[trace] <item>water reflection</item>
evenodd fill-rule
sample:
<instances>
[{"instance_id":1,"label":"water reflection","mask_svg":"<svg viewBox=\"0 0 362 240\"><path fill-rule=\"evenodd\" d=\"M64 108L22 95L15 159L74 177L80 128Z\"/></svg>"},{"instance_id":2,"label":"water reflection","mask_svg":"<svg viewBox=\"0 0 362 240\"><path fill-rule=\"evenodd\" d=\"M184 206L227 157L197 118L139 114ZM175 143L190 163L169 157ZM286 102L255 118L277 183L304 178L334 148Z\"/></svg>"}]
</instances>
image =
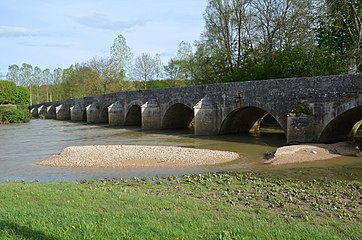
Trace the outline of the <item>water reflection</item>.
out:
<instances>
[{"instance_id":1,"label":"water reflection","mask_svg":"<svg viewBox=\"0 0 362 240\"><path fill-rule=\"evenodd\" d=\"M236 170L244 171L258 169L266 169L270 167L263 164L263 157L265 152L274 150L285 143L285 135L280 131L262 131L259 136L243 135L231 135L200 137L193 136L192 132L184 131L149 131L145 132L136 127L122 128L112 128L105 125L90 125L60 121L38 119L26 124L16 125L0 125L0 180L27 180L54 181L108 178L125 178L160 175L174 175L215 171ZM98 145L113 144L163 145L192 147L209 149L234 151L240 153L241 158L231 163L213 167L207 167L172 169L141 168L125 169L66 168L40 166L35 164L40 160L57 153L69 146ZM351 162L356 161L351 158L346 160Z\"/></svg>"}]
</instances>

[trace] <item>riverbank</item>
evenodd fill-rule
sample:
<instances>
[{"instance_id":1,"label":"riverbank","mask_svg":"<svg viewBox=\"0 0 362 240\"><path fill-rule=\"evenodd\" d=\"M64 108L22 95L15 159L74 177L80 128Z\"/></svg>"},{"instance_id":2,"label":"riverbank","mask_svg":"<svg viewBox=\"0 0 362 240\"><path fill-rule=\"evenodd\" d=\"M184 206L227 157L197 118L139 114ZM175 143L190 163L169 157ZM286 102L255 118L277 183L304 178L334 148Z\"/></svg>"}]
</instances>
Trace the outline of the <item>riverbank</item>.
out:
<instances>
[{"instance_id":1,"label":"riverbank","mask_svg":"<svg viewBox=\"0 0 362 240\"><path fill-rule=\"evenodd\" d=\"M221 164L235 160L239 158L239 154L227 151L220 151L168 146L152 146L130 145L96 145L92 146L77 146L67 147L57 155L54 155L38 163L39 165L50 166L75 167L92 167L115 168L140 167L173 167L196 166L201 166Z\"/></svg>"},{"instance_id":2,"label":"riverbank","mask_svg":"<svg viewBox=\"0 0 362 240\"><path fill-rule=\"evenodd\" d=\"M0 214L0 235L7 239L245 239L358 239L362 234L361 225L361 193L362 183L348 175L348 181L334 178L326 179L322 172L310 173L318 170L312 169L305 172L298 172L303 176L315 175L319 177L308 180L293 179L293 174L288 174L287 178L275 177L261 173L242 173L203 174L146 178L136 178L132 180L108 180L53 183L24 182L0 183L1 189L0 196L2 207Z\"/></svg>"}]
</instances>

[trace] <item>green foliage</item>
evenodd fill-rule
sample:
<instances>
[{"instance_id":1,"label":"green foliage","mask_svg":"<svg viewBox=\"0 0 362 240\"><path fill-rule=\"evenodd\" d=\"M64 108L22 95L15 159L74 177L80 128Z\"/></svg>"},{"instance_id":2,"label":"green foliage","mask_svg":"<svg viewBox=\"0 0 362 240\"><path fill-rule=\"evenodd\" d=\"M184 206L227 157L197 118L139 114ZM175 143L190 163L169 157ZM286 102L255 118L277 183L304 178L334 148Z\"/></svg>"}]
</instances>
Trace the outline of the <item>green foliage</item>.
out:
<instances>
[{"instance_id":1,"label":"green foliage","mask_svg":"<svg viewBox=\"0 0 362 240\"><path fill-rule=\"evenodd\" d=\"M32 118L32 116L28 109L24 109L20 108L21 109L13 109L5 111L0 117L1 117L0 121L7 123L24 123L29 122Z\"/></svg>"},{"instance_id":2,"label":"green foliage","mask_svg":"<svg viewBox=\"0 0 362 240\"><path fill-rule=\"evenodd\" d=\"M16 86L15 83L8 81L0 81L0 104L28 104L29 102L29 91L26 87L20 86Z\"/></svg>"},{"instance_id":3,"label":"green foliage","mask_svg":"<svg viewBox=\"0 0 362 240\"><path fill-rule=\"evenodd\" d=\"M30 94L28 89L26 87L22 86L17 86L17 91L15 103L18 104L29 104L29 98Z\"/></svg>"},{"instance_id":4,"label":"green foliage","mask_svg":"<svg viewBox=\"0 0 362 240\"><path fill-rule=\"evenodd\" d=\"M302 114L307 115L311 115L312 113L312 112L308 107L300 105L297 105L293 111L292 112L296 115L294 116L300 117Z\"/></svg>"},{"instance_id":5,"label":"green foliage","mask_svg":"<svg viewBox=\"0 0 362 240\"><path fill-rule=\"evenodd\" d=\"M229 82L272 79L285 78L301 77L322 76L339 74L348 72L348 65L343 60L342 56L337 54L330 55L325 51L318 48L308 49L301 47L294 47L294 48L282 51L278 51L271 55L270 59L267 61L259 61L257 62L250 60L245 61L242 67L226 75L222 78L222 82Z\"/></svg>"},{"instance_id":6,"label":"green foliage","mask_svg":"<svg viewBox=\"0 0 362 240\"><path fill-rule=\"evenodd\" d=\"M12 104L16 103L17 88L16 87L15 83L8 81L0 81L0 104Z\"/></svg>"},{"instance_id":7,"label":"green foliage","mask_svg":"<svg viewBox=\"0 0 362 240\"><path fill-rule=\"evenodd\" d=\"M223 173L225 174L199 174L176 177L172 176L161 178L157 177L128 180L81 181L80 183L45 183L31 182L0 183L0 202L2 206L0 210L0 235L7 239L358 239L362 234L360 226L361 214L359 210L362 182L355 180L338 180L318 179L301 181L290 179L264 177L257 174Z\"/></svg>"}]
</instances>

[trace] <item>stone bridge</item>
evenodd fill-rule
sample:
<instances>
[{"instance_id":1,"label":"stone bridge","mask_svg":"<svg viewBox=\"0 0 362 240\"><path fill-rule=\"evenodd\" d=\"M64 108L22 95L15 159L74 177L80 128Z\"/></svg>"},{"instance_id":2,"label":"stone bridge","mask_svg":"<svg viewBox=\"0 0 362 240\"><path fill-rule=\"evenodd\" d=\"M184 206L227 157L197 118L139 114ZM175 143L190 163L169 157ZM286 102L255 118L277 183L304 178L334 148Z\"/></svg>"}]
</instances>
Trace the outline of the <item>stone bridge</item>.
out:
<instances>
[{"instance_id":1,"label":"stone bridge","mask_svg":"<svg viewBox=\"0 0 362 240\"><path fill-rule=\"evenodd\" d=\"M41 116L50 119L77 121L83 121L89 123L107 123L112 126L123 126L140 125L144 130L153 129L175 129L192 127L195 135L210 135L240 133L247 133L252 129L257 130L265 116L270 115L277 121L284 132L288 143L317 142L334 142L351 138L362 123L362 75L342 75L333 76L257 81L242 82L149 90L122 92L62 101L44 103L30 107L33 117Z\"/></svg>"}]
</instances>

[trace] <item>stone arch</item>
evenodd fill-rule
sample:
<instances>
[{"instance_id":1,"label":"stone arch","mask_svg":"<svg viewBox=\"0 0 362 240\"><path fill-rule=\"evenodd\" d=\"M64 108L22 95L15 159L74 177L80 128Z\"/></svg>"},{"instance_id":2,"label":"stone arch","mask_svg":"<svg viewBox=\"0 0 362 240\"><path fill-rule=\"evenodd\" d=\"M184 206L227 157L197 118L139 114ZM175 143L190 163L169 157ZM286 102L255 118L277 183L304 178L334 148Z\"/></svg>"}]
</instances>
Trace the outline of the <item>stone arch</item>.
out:
<instances>
[{"instance_id":1,"label":"stone arch","mask_svg":"<svg viewBox=\"0 0 362 240\"><path fill-rule=\"evenodd\" d=\"M243 107L235 109L228 114L223 120L220 129L219 134L233 134L248 133L252 131L259 131L261 123L265 117L273 120L276 124L277 123L284 132L285 133L283 126L278 118L272 115L272 114L261 108L252 106L246 106L248 107Z\"/></svg>"},{"instance_id":2,"label":"stone arch","mask_svg":"<svg viewBox=\"0 0 362 240\"><path fill-rule=\"evenodd\" d=\"M325 126L320 135L318 142L334 142L346 140L352 138L362 123L362 105L354 107L343 112L339 114L329 122ZM339 108L343 110L343 107Z\"/></svg>"},{"instance_id":3,"label":"stone arch","mask_svg":"<svg viewBox=\"0 0 362 240\"><path fill-rule=\"evenodd\" d=\"M110 105L106 105L101 108L99 115L99 122L102 123L109 123L108 107L111 105L109 104Z\"/></svg>"},{"instance_id":4,"label":"stone arch","mask_svg":"<svg viewBox=\"0 0 362 240\"><path fill-rule=\"evenodd\" d=\"M174 103L166 110L164 115L163 115L161 127L163 129L185 129L190 128L192 122L194 118L194 113L193 108L183 103Z\"/></svg>"},{"instance_id":5,"label":"stone arch","mask_svg":"<svg viewBox=\"0 0 362 240\"><path fill-rule=\"evenodd\" d=\"M127 126L141 126L142 122L142 116L141 105L135 104L136 105L131 106L128 110L126 114L125 121L124 125Z\"/></svg>"}]
</instances>

